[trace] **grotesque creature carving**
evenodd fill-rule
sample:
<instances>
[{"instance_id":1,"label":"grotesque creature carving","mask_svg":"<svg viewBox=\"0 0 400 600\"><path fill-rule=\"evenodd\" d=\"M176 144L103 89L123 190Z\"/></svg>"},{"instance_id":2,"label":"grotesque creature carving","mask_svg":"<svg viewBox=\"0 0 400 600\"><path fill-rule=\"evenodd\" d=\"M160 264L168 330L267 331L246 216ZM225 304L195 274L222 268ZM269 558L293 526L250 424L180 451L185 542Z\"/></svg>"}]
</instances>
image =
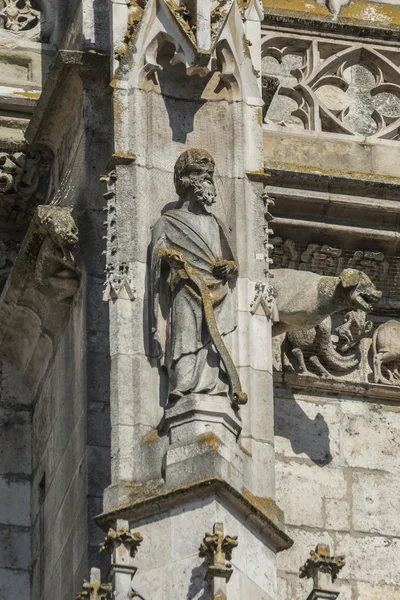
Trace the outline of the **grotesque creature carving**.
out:
<instances>
[{"instance_id":1,"label":"grotesque creature carving","mask_svg":"<svg viewBox=\"0 0 400 600\"><path fill-rule=\"evenodd\" d=\"M349 311L345 316L344 323L336 328L335 332L338 336L338 342L334 344L332 338L332 319L328 317L314 328L306 331L291 331L287 333L282 348L283 353L282 360L285 367L287 359L293 367L292 356L296 360L298 372L302 374L308 374L307 361L311 364L318 375L322 377L332 376L328 370L343 372L356 368L359 364L360 359L356 352L352 354L345 354L351 349L357 349L362 338L366 336L372 329L372 322L366 319L365 311Z\"/></svg>"},{"instance_id":2,"label":"grotesque creature carving","mask_svg":"<svg viewBox=\"0 0 400 600\"><path fill-rule=\"evenodd\" d=\"M40 224L45 236L37 257L35 279L39 290L44 294L51 297L57 302L69 303L78 290L80 272L77 264L78 230L68 208L40 207L38 216Z\"/></svg>"},{"instance_id":3,"label":"grotesque creature carving","mask_svg":"<svg viewBox=\"0 0 400 600\"><path fill-rule=\"evenodd\" d=\"M400 367L400 322L395 320L389 320L378 327L375 331L373 336L372 351L374 382L383 384L400 385L400 375L398 370ZM386 377L382 374L385 370Z\"/></svg>"},{"instance_id":4,"label":"grotesque creature carving","mask_svg":"<svg viewBox=\"0 0 400 600\"><path fill-rule=\"evenodd\" d=\"M343 310L361 310L369 313L382 297L382 293L378 290L366 274L354 269L344 269L339 277L326 277L313 273L288 269L275 269L274 274L274 290L279 313L279 322L273 325L273 336L290 331L301 331L308 330L317 326L329 316Z\"/></svg>"},{"instance_id":5,"label":"grotesque creature carving","mask_svg":"<svg viewBox=\"0 0 400 600\"><path fill-rule=\"evenodd\" d=\"M41 158L39 153L10 152L0 152L0 193L6 194L17 193L25 199L29 199L34 194L38 187L39 181L38 164Z\"/></svg>"},{"instance_id":6,"label":"grotesque creature carving","mask_svg":"<svg viewBox=\"0 0 400 600\"><path fill-rule=\"evenodd\" d=\"M175 165L174 179L179 201L175 209L167 211L158 221L153 229L152 250L151 332L156 354L167 368L169 376L169 400L174 401L188 394L229 395L234 404L244 404L247 400L246 394L242 391L238 374L226 345L235 327L233 292L238 272L238 264L227 229L223 223L211 213L211 208L217 199L213 180L215 164L210 154L204 150L192 149L181 154Z\"/></svg>"}]
</instances>

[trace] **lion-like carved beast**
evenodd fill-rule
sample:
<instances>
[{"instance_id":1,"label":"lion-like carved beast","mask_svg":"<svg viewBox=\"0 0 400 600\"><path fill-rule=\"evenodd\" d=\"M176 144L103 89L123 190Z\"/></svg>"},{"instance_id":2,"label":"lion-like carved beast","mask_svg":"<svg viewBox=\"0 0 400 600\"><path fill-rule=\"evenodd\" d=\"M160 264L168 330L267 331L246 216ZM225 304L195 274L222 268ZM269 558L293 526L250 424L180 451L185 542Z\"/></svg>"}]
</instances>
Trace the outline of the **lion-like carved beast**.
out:
<instances>
[{"instance_id":1,"label":"lion-like carved beast","mask_svg":"<svg viewBox=\"0 0 400 600\"><path fill-rule=\"evenodd\" d=\"M44 240L39 251L36 262L35 279L39 290L44 294L51 297L55 302L70 303L73 297L78 291L80 282L80 271L77 263L78 243L78 229L68 208L43 206L38 208L38 221L40 232L44 236Z\"/></svg>"},{"instance_id":2,"label":"lion-like carved beast","mask_svg":"<svg viewBox=\"0 0 400 600\"><path fill-rule=\"evenodd\" d=\"M368 276L359 270L347 268L337 277L322 276L312 272L298 271L291 269L275 269L273 283L274 291L279 313L279 322L275 323L272 330L274 336L290 331L301 331L313 329L331 315L344 310L360 310L366 312L371 312L373 308L380 300L382 296Z\"/></svg>"}]
</instances>

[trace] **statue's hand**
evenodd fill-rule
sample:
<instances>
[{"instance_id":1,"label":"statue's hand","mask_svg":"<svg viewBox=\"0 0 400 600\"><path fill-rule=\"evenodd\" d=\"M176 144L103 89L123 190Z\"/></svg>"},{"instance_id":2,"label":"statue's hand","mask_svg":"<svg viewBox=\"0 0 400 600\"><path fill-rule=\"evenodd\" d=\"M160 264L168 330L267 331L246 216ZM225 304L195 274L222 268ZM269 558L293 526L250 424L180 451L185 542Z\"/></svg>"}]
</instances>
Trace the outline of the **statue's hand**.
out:
<instances>
[{"instance_id":1,"label":"statue's hand","mask_svg":"<svg viewBox=\"0 0 400 600\"><path fill-rule=\"evenodd\" d=\"M216 262L213 269L213 273L216 278L221 279L232 279L236 277L238 272L237 265L235 261L225 260L224 259Z\"/></svg>"},{"instance_id":2,"label":"statue's hand","mask_svg":"<svg viewBox=\"0 0 400 600\"><path fill-rule=\"evenodd\" d=\"M179 252L172 250L167 250L165 254L165 256L168 262L169 266L173 269L178 270L183 268L185 264L185 261Z\"/></svg>"}]
</instances>

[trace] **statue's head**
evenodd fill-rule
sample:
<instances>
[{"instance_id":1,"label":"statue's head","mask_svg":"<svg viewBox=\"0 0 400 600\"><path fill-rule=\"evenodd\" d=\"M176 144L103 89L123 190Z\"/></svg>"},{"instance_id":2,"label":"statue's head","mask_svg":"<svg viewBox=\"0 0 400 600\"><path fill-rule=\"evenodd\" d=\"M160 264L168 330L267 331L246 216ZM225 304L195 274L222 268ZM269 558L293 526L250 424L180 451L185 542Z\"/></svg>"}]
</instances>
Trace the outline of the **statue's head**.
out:
<instances>
[{"instance_id":1,"label":"statue's head","mask_svg":"<svg viewBox=\"0 0 400 600\"><path fill-rule=\"evenodd\" d=\"M215 166L213 157L205 150L196 148L192 148L183 152L176 161L174 172L174 179L176 191L181 198L187 196L189 192L192 192L196 198L206 209L212 205L215 201L216 193L213 179Z\"/></svg>"}]
</instances>

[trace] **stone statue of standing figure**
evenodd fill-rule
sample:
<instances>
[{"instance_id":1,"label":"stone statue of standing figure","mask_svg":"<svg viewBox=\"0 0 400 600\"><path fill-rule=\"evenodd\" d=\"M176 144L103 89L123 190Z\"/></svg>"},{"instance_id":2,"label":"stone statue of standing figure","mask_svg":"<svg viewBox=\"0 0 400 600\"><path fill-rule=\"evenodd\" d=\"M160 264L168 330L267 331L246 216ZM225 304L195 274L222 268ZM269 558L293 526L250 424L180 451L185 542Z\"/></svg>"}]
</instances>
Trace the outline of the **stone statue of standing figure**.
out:
<instances>
[{"instance_id":1,"label":"stone statue of standing figure","mask_svg":"<svg viewBox=\"0 0 400 600\"><path fill-rule=\"evenodd\" d=\"M211 396L229 396L234 405L246 404L248 396L242 391L238 374L227 347L228 341L236 327L233 291L238 274L238 263L226 225L211 213L211 209L216 200L214 177L215 162L207 150L191 149L182 153L175 164L174 180L179 199L176 208L165 212L153 228L151 268L151 333L156 355L166 367L169 375L169 403L189 394L205 394Z\"/></svg>"}]
</instances>

